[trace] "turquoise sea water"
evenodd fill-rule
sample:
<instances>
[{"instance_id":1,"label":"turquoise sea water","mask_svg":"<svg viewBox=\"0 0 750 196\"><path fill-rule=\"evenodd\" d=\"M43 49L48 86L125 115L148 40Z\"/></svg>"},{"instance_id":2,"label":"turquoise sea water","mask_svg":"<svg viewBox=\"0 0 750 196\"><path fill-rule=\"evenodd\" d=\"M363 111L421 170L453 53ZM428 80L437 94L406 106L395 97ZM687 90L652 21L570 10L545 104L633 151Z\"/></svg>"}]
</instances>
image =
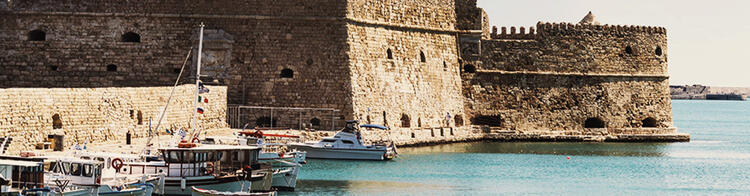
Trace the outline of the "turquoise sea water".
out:
<instances>
[{"instance_id":1,"label":"turquoise sea water","mask_svg":"<svg viewBox=\"0 0 750 196\"><path fill-rule=\"evenodd\" d=\"M672 194L683 195L727 194L734 195L750 195L750 102L708 101L673 101L674 122L680 131L692 134L692 141L688 143L502 143L485 142L452 144L435 146L399 149L401 154L397 160L387 162L317 160L308 160L300 174L296 192L283 194L317 195L482 195L507 194L540 194L627 195L643 194L648 195Z\"/></svg>"}]
</instances>

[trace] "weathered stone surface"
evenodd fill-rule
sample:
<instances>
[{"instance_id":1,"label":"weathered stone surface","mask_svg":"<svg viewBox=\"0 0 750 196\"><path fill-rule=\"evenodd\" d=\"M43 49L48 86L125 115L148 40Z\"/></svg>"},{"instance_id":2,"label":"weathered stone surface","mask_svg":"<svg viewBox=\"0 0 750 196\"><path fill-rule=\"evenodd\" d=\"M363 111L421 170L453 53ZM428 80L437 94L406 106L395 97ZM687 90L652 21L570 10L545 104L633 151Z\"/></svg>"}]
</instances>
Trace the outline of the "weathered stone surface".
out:
<instances>
[{"instance_id":1,"label":"weathered stone surface","mask_svg":"<svg viewBox=\"0 0 750 196\"><path fill-rule=\"evenodd\" d=\"M69 146L75 143L117 141L123 141L127 132L131 133L134 138L148 137L149 119L152 119L152 128L155 128L159 118L170 95L172 87L133 87L129 88L20 88L0 89L0 137L10 136L14 138L10 151L31 150L36 143L45 141L49 134L65 134L65 145ZM160 130L154 130L154 133L164 133L164 129L192 129L193 101L195 85L181 85L176 88L174 96L163 120ZM226 87L214 86L209 86L210 93L200 95L210 101L199 105L205 110L204 114L199 114L199 128L203 130L227 127L226 120ZM54 121L59 118L59 123Z\"/></svg>"}]
</instances>

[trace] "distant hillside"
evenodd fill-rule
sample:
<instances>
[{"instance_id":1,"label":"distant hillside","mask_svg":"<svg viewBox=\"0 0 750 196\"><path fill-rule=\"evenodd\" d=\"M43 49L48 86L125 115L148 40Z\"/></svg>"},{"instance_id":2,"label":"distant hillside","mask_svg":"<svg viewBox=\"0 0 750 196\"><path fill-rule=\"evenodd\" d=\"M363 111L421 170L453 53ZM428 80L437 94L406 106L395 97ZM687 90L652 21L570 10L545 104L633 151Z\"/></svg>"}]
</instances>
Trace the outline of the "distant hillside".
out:
<instances>
[{"instance_id":1,"label":"distant hillside","mask_svg":"<svg viewBox=\"0 0 750 196\"><path fill-rule=\"evenodd\" d=\"M746 100L746 98L750 93L750 88L742 87L712 87L700 85L670 85L670 92L672 99L698 99L721 100Z\"/></svg>"}]
</instances>

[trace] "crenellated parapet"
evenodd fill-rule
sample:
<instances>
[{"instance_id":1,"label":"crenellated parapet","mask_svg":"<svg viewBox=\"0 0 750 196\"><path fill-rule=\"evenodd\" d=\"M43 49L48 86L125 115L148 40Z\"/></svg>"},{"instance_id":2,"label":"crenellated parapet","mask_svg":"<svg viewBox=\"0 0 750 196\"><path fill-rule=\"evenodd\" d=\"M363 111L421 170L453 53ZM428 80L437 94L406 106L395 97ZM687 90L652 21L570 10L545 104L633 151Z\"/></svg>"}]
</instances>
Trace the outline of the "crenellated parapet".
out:
<instances>
[{"instance_id":1,"label":"crenellated parapet","mask_svg":"<svg viewBox=\"0 0 750 196\"><path fill-rule=\"evenodd\" d=\"M630 34L659 34L666 35L666 28L662 27L626 25L587 25L567 23L561 23L537 22L537 31L540 36L551 35L569 35L586 33L587 34L607 34L611 35Z\"/></svg>"},{"instance_id":2,"label":"crenellated parapet","mask_svg":"<svg viewBox=\"0 0 750 196\"><path fill-rule=\"evenodd\" d=\"M520 40L525 39L533 39L536 37L537 33L535 27L529 27L528 29L525 27L501 27L499 33L497 27L493 26L491 36L492 39L516 39Z\"/></svg>"}]
</instances>

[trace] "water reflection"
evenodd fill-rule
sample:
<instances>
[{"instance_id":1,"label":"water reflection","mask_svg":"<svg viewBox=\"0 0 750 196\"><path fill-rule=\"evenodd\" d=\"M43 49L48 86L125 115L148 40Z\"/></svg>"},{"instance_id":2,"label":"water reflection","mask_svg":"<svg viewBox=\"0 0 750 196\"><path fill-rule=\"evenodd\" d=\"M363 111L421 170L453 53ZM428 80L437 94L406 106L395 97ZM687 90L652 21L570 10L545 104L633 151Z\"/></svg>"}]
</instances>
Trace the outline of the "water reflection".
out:
<instances>
[{"instance_id":1,"label":"water reflection","mask_svg":"<svg viewBox=\"0 0 750 196\"><path fill-rule=\"evenodd\" d=\"M407 154L430 154L453 153L489 153L512 154L540 154L563 155L581 155L604 156L666 156L671 146L671 143L574 143L554 143L532 142L473 142L471 143L460 143L432 146L405 148L400 148L398 153Z\"/></svg>"},{"instance_id":2,"label":"water reflection","mask_svg":"<svg viewBox=\"0 0 750 196\"><path fill-rule=\"evenodd\" d=\"M425 190L439 191L449 187L435 185L423 184L419 183L399 182L369 181L357 181L335 180L298 180L297 188L295 192L280 192L280 195L348 195L352 194L379 195L387 192L410 195L418 195L424 193ZM389 187L386 189L383 187Z\"/></svg>"}]
</instances>

